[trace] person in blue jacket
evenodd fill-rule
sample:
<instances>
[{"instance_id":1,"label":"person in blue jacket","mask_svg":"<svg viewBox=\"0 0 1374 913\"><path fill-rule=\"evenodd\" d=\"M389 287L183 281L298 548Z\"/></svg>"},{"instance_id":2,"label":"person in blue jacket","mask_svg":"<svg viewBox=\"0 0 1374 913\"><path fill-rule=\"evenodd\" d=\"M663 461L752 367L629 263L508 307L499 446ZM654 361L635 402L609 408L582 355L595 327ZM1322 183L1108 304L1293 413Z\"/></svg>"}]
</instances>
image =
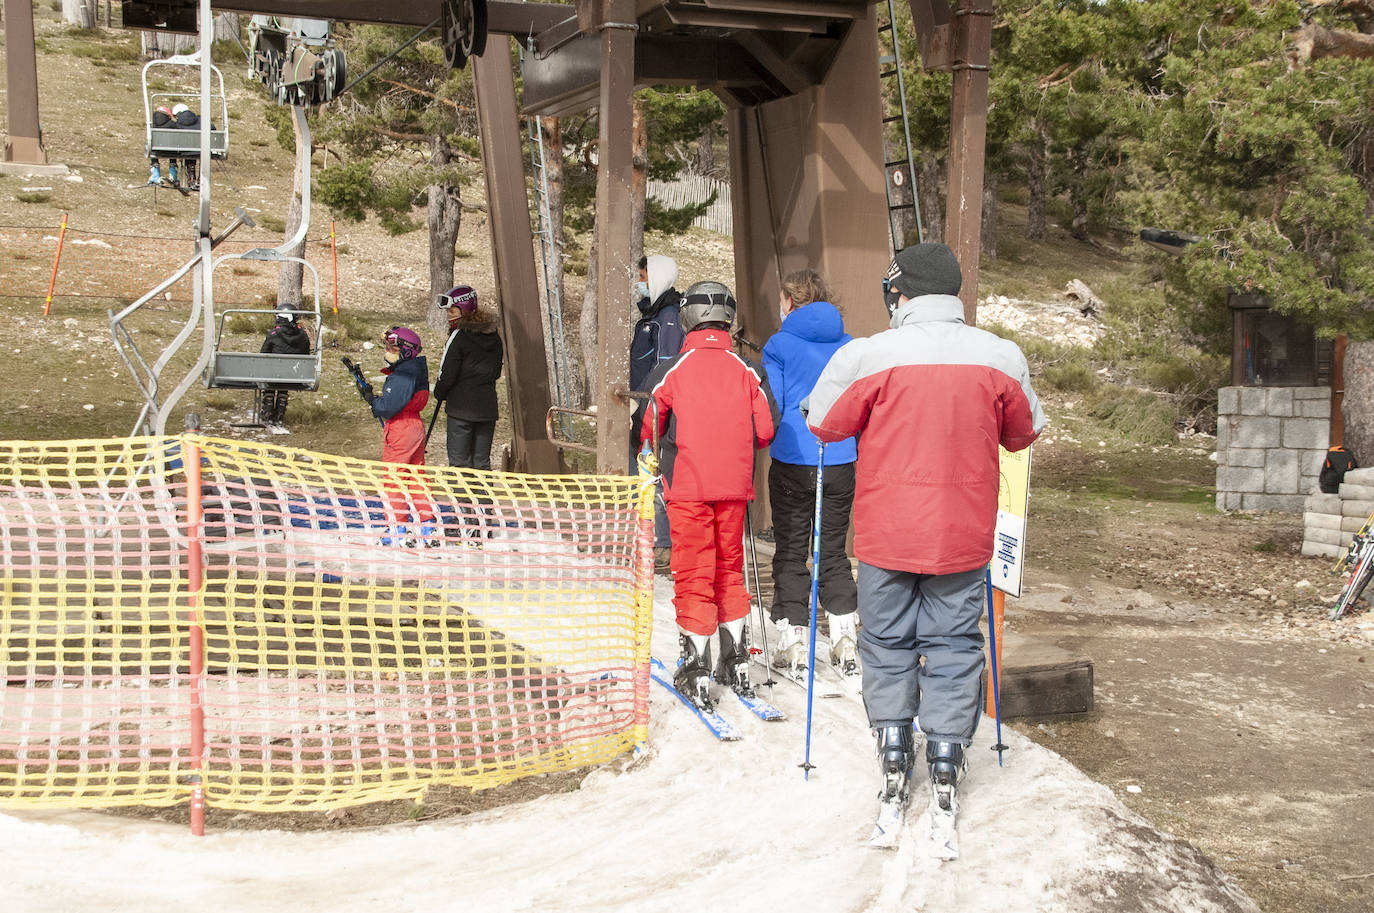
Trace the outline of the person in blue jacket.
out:
<instances>
[{"instance_id":1,"label":"person in blue jacket","mask_svg":"<svg viewBox=\"0 0 1374 913\"><path fill-rule=\"evenodd\" d=\"M775 666L797 673L806 668L809 638L810 582L808 559L812 543L815 508L818 440L809 430L800 408L835 351L851 340L820 274L805 268L785 277L779 297L781 327L763 346L762 361L783 418L772 445L768 485L775 539L773 567L774 601L769 614L779 632L779 645L772 659ZM856 440L852 438L828 444L824 456L820 549L819 601L826 612L831 641L831 661L844 675L858 674L856 611L857 589L846 547L855 483Z\"/></svg>"}]
</instances>

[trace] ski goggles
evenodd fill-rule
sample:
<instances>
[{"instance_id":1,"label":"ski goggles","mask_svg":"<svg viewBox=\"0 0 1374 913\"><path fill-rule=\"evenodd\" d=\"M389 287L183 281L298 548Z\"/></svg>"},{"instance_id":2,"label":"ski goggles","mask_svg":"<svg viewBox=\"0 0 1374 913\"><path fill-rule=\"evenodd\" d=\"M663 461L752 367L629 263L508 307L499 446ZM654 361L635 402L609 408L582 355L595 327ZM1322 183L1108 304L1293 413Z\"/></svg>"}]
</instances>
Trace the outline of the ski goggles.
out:
<instances>
[{"instance_id":1,"label":"ski goggles","mask_svg":"<svg viewBox=\"0 0 1374 913\"><path fill-rule=\"evenodd\" d=\"M437 295L436 306L441 309L454 309L464 313L473 313L477 307L477 294L475 290L469 287L456 287L449 292Z\"/></svg>"}]
</instances>

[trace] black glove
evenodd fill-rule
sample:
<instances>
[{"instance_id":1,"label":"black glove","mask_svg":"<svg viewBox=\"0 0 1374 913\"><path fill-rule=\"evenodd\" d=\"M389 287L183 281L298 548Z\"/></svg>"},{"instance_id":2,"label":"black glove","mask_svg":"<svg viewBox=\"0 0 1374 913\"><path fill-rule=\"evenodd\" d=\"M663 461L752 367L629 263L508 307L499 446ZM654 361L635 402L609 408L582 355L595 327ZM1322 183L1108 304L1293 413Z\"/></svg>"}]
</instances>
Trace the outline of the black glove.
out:
<instances>
[{"instance_id":1,"label":"black glove","mask_svg":"<svg viewBox=\"0 0 1374 913\"><path fill-rule=\"evenodd\" d=\"M351 374L360 395L370 407L376 399L376 395L371 385L363 375L360 367L347 356L342 356L341 360L345 367Z\"/></svg>"}]
</instances>

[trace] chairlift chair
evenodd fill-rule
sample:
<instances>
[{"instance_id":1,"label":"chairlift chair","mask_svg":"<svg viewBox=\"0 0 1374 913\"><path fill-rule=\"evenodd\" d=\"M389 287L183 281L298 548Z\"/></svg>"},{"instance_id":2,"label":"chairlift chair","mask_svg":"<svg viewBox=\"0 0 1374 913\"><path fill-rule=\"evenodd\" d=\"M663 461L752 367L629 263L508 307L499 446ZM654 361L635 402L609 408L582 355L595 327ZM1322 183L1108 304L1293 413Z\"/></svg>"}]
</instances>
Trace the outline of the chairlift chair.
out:
<instances>
[{"instance_id":1,"label":"chairlift chair","mask_svg":"<svg viewBox=\"0 0 1374 913\"><path fill-rule=\"evenodd\" d=\"M203 378L206 387L220 389L250 389L255 390L252 425L259 425L263 395L267 390L314 391L318 389L322 366L320 290L318 270L303 258L283 255L275 250L261 248L217 258L214 265L216 269L227 260L268 260L299 263L311 273L314 286L313 306L292 309L297 318L308 317L313 325L311 354L302 355L262 353L258 351L226 351L223 346L228 318L235 314L255 314L274 315L282 308L236 307L219 311L213 351Z\"/></svg>"},{"instance_id":2,"label":"chairlift chair","mask_svg":"<svg viewBox=\"0 0 1374 913\"><path fill-rule=\"evenodd\" d=\"M145 150L148 156L171 158L199 157L200 151L200 130L153 126L153 114L160 105L171 106L178 102L193 106L200 105L199 77L200 62L198 55L180 55L168 58L150 61L143 66L141 78L145 112ZM228 151L228 115L223 76L218 68L211 65L217 91L212 87L211 106L219 111L198 112L211 118L210 151L212 159L225 159ZM185 84L166 90L150 87L150 73L155 69L171 69L169 82Z\"/></svg>"}]
</instances>

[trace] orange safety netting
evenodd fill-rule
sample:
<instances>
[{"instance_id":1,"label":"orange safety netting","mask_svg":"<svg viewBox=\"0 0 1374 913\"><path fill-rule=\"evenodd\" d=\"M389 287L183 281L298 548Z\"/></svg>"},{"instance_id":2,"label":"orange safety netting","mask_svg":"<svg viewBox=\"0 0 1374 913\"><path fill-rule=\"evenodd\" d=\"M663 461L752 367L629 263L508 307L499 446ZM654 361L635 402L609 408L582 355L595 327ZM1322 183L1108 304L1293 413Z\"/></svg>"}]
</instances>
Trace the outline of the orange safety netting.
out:
<instances>
[{"instance_id":1,"label":"orange safety netting","mask_svg":"<svg viewBox=\"0 0 1374 913\"><path fill-rule=\"evenodd\" d=\"M273 446L188 436L0 445L0 806L170 804L185 801L199 767L208 805L243 810L317 809L418 795L433 782L479 787L607 760L643 740L647 721L648 641L652 593L651 488L629 477L535 476L424 467L399 490L386 464ZM194 701L204 708L203 758L192 758ZM183 454L199 454L200 484L189 503Z\"/></svg>"}]
</instances>

